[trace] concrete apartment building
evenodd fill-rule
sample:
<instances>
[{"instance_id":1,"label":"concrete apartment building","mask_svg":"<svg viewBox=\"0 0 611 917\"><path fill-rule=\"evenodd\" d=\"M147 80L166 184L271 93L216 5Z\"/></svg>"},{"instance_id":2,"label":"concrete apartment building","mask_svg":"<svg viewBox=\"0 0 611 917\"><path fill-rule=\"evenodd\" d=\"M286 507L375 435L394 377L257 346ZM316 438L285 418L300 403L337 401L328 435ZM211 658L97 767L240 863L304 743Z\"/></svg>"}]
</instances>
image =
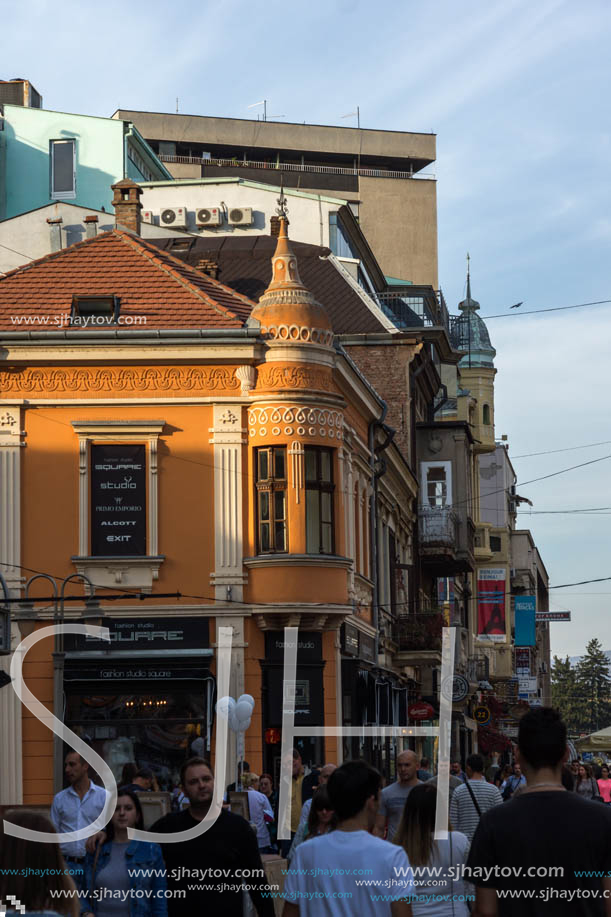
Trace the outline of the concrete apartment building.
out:
<instances>
[{"instance_id":1,"label":"concrete apartment building","mask_svg":"<svg viewBox=\"0 0 611 917\"><path fill-rule=\"evenodd\" d=\"M431 173L423 173L436 159L436 138L434 134L352 128L134 111L119 109L112 118L132 121L176 179L241 177L268 184L278 184L278 172L282 172L285 187L343 199L349 201L386 276L438 288L437 248L436 183Z\"/></svg>"}]
</instances>

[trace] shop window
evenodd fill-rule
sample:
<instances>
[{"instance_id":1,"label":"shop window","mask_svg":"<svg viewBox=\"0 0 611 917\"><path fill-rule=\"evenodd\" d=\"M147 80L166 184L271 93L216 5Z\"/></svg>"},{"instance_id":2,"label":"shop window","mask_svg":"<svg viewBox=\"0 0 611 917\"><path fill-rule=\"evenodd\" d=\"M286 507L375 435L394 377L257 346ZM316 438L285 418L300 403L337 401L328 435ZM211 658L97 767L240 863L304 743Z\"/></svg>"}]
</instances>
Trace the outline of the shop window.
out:
<instances>
[{"instance_id":1,"label":"shop window","mask_svg":"<svg viewBox=\"0 0 611 917\"><path fill-rule=\"evenodd\" d=\"M257 505L258 553L287 552L287 486L286 453L285 446L256 449L256 493Z\"/></svg>"},{"instance_id":2,"label":"shop window","mask_svg":"<svg viewBox=\"0 0 611 917\"><path fill-rule=\"evenodd\" d=\"M305 447L306 509L306 552L310 554L334 554L334 523L333 504L334 494L333 471L333 450L320 447Z\"/></svg>"},{"instance_id":3,"label":"shop window","mask_svg":"<svg viewBox=\"0 0 611 917\"><path fill-rule=\"evenodd\" d=\"M483 404L483 425L490 425L491 422L490 407L488 404Z\"/></svg>"}]
</instances>

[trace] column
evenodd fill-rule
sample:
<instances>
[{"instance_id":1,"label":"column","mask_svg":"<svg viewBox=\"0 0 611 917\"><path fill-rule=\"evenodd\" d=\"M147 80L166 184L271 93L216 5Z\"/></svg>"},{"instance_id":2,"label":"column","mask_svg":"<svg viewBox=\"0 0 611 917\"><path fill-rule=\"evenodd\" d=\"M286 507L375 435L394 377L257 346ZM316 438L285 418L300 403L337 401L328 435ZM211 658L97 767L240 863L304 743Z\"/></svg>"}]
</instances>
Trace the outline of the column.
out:
<instances>
[{"instance_id":1,"label":"column","mask_svg":"<svg viewBox=\"0 0 611 917\"><path fill-rule=\"evenodd\" d=\"M18 597L21 589L22 573L19 565L21 560L20 503L20 477L21 449L24 445L22 427L22 411L20 407L0 407L0 569L7 583L10 597ZM0 745L0 804L22 804L22 738L21 705L11 685L0 686L0 723L2 727L2 741ZM13 649L19 644L20 637L17 625L13 623L11 631L11 644ZM0 670L8 673L12 656L0 656Z\"/></svg>"},{"instance_id":2,"label":"column","mask_svg":"<svg viewBox=\"0 0 611 917\"><path fill-rule=\"evenodd\" d=\"M242 427L242 405L214 405L214 426L209 430L212 434L210 442L214 444L214 494L215 569L210 580L215 588L215 598L220 601L242 601L244 579L243 564L243 523L242 516L243 482L242 466L246 429Z\"/></svg>"}]
</instances>

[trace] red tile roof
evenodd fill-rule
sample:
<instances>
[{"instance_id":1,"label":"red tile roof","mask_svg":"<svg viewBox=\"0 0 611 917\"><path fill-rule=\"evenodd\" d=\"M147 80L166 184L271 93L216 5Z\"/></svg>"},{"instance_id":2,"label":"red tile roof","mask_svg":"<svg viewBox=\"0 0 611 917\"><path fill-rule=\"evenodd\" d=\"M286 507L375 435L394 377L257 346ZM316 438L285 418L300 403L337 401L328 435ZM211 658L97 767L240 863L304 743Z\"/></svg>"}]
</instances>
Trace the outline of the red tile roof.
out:
<instances>
[{"instance_id":1,"label":"red tile roof","mask_svg":"<svg viewBox=\"0 0 611 917\"><path fill-rule=\"evenodd\" d=\"M147 320L141 324L119 322L119 327L126 330L225 328L243 327L254 305L251 300L138 237L122 230L113 230L28 263L0 277L0 331L63 330L69 327L73 295L114 295L119 297L121 318L143 316ZM90 325L89 328L108 328L103 325Z\"/></svg>"}]
</instances>

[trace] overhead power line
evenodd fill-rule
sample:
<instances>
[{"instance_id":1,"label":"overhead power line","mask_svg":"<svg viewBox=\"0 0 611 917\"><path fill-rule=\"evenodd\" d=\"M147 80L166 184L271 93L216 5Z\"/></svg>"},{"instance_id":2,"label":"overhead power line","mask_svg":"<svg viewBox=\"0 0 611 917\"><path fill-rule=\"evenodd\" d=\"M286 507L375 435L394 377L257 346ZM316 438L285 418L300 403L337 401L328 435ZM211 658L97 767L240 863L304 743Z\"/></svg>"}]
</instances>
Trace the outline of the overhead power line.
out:
<instances>
[{"instance_id":1,"label":"overhead power line","mask_svg":"<svg viewBox=\"0 0 611 917\"><path fill-rule=\"evenodd\" d=\"M511 460L513 461L521 458L538 456L578 450L596 447L602 445L611 444L611 441L604 441L580 446L569 447L561 448L563 449L548 450L540 452L511 456Z\"/></svg>"},{"instance_id":2,"label":"overhead power line","mask_svg":"<svg viewBox=\"0 0 611 917\"><path fill-rule=\"evenodd\" d=\"M486 321L489 319L502 318L527 315L534 315L558 311L562 311L572 309L611 303L611 299L607 300L596 301L560 307L553 307L544 309L527 311L515 311L491 315L481 316Z\"/></svg>"}]
</instances>

